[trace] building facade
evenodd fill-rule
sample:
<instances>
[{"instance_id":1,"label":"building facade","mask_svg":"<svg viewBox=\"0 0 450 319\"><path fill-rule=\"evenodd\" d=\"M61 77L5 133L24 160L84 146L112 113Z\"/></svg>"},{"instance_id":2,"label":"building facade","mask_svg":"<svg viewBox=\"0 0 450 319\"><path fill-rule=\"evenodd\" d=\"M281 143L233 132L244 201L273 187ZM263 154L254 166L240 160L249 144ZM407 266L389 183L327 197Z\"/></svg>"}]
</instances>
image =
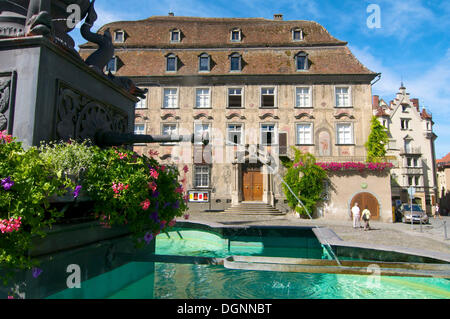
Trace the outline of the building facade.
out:
<instances>
[{"instance_id":1,"label":"building facade","mask_svg":"<svg viewBox=\"0 0 450 319\"><path fill-rule=\"evenodd\" d=\"M244 202L263 202L286 212L287 206L280 179L284 172L279 157L293 155L290 145L313 154L321 161L366 161L366 150L364 145L368 138L372 113L372 99L371 82L378 74L366 68L351 53L346 43L331 36L324 27L312 21L283 21L282 15L275 15L273 20L256 18L236 19L177 17L171 15L154 17L139 21L114 22L101 27L100 33L109 28L115 44L115 56L108 67L111 72L132 78L139 86L149 88L147 97L136 105L135 133L160 135L209 133L210 142L207 146L197 143L135 145L135 151L146 154L151 150L158 152L160 159L168 163L176 163L181 167L187 166L189 170L185 177L185 187L191 194L191 206L200 209L223 209ZM80 54L85 57L96 49L95 45L88 43L81 46ZM386 210L390 211L390 193L378 196L389 199ZM351 200L346 198L343 202L347 213Z\"/></svg>"},{"instance_id":2,"label":"building facade","mask_svg":"<svg viewBox=\"0 0 450 319\"><path fill-rule=\"evenodd\" d=\"M392 198L394 202L397 201L408 202L407 188L414 187L415 191L415 201L420 204L430 215L432 212L432 207L435 203L437 194L436 165L434 142L437 137L433 131L433 125L432 116L427 112L425 108L420 109L419 99L410 97L410 94L406 92L406 88L402 84L395 98L388 104L377 96L373 96L373 103L374 113L378 118L381 124L388 130L389 140L389 144L387 148L387 156L395 163L395 167L392 171Z\"/></svg>"},{"instance_id":3,"label":"building facade","mask_svg":"<svg viewBox=\"0 0 450 319\"><path fill-rule=\"evenodd\" d=\"M441 208L441 214L449 216L447 215L450 210L450 153L441 159L437 159L437 172L438 194L438 202Z\"/></svg>"}]
</instances>

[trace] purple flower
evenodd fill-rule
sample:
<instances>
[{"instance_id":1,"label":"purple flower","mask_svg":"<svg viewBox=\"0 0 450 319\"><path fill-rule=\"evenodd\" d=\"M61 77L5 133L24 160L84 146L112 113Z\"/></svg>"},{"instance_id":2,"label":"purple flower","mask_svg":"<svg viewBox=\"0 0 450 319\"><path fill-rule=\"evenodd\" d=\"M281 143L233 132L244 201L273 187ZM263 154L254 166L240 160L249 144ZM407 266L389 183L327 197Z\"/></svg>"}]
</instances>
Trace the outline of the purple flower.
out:
<instances>
[{"instance_id":1,"label":"purple flower","mask_svg":"<svg viewBox=\"0 0 450 319\"><path fill-rule=\"evenodd\" d=\"M11 180L11 177L7 177L7 178L1 180L1 186L6 190L10 190L14 184L14 181Z\"/></svg>"},{"instance_id":2,"label":"purple flower","mask_svg":"<svg viewBox=\"0 0 450 319\"><path fill-rule=\"evenodd\" d=\"M180 201L178 200L171 206L175 209L179 209L180 205Z\"/></svg>"},{"instance_id":3,"label":"purple flower","mask_svg":"<svg viewBox=\"0 0 450 319\"><path fill-rule=\"evenodd\" d=\"M152 214L150 214L149 218L153 220L155 223L159 223L159 220L158 211L153 212Z\"/></svg>"},{"instance_id":4,"label":"purple flower","mask_svg":"<svg viewBox=\"0 0 450 319\"><path fill-rule=\"evenodd\" d=\"M40 276L40 275L43 271L42 269L38 268L33 268L32 270L32 274L34 278L36 278Z\"/></svg>"},{"instance_id":5,"label":"purple flower","mask_svg":"<svg viewBox=\"0 0 450 319\"><path fill-rule=\"evenodd\" d=\"M163 209L164 209L171 205L171 203L170 202L166 202L163 207Z\"/></svg>"},{"instance_id":6,"label":"purple flower","mask_svg":"<svg viewBox=\"0 0 450 319\"><path fill-rule=\"evenodd\" d=\"M154 193L153 191L151 197L156 198L158 197L160 193L158 191L154 191Z\"/></svg>"},{"instance_id":7,"label":"purple flower","mask_svg":"<svg viewBox=\"0 0 450 319\"><path fill-rule=\"evenodd\" d=\"M81 190L82 186L78 185L79 186L76 186L74 191L73 193L73 197L76 198L78 197L79 193Z\"/></svg>"},{"instance_id":8,"label":"purple flower","mask_svg":"<svg viewBox=\"0 0 450 319\"><path fill-rule=\"evenodd\" d=\"M144 237L144 239L147 245L153 240L153 235L149 232L147 232Z\"/></svg>"}]
</instances>

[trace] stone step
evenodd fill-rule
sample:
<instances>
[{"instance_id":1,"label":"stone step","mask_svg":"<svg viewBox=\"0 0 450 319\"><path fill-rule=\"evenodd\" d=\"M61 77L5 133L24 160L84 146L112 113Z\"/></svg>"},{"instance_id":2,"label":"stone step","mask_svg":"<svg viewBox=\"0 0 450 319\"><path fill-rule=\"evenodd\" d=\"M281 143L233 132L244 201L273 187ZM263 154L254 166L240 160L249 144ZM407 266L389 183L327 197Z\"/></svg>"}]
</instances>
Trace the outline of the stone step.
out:
<instances>
[{"instance_id":1,"label":"stone step","mask_svg":"<svg viewBox=\"0 0 450 319\"><path fill-rule=\"evenodd\" d=\"M281 212L275 208L270 205L264 203L260 203L256 202L258 203L241 203L237 205L231 207L225 210L225 213L241 214L270 215L283 215L285 214Z\"/></svg>"}]
</instances>

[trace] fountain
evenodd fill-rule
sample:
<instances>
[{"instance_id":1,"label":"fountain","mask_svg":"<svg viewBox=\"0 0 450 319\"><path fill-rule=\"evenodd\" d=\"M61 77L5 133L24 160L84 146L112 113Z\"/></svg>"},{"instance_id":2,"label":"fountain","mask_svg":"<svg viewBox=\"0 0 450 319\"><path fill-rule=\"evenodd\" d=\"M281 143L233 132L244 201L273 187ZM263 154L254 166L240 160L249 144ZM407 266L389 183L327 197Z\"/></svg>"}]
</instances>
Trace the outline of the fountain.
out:
<instances>
[{"instance_id":1,"label":"fountain","mask_svg":"<svg viewBox=\"0 0 450 319\"><path fill-rule=\"evenodd\" d=\"M194 136L158 136L134 134L135 104L147 91L137 87L129 78L104 73L105 66L115 53L110 33L98 34L89 31L97 18L94 6L94 0L7 0L0 2L0 130L12 135L26 147L39 146L41 142L79 140L90 139L93 144L103 147L125 145L130 148L133 143L194 142ZM37 281L30 272L18 272L15 281L20 284L16 288L24 292L26 298L40 298L65 287L68 266L77 265L86 272L85 280L121 266L129 260L120 256L136 256L148 254L154 251L154 244L141 251L136 249L131 240L124 240L129 234L127 228L105 229L93 221L82 224L71 224L57 227L44 239L38 239L30 255L41 260L46 269ZM84 21L80 30L85 39L98 44L98 49L84 61L74 48L74 41L67 33L75 28L70 12L75 8L80 15L79 19ZM73 198L67 200L63 198L57 203L77 206ZM0 288L0 296L7 295L6 288Z\"/></svg>"}]
</instances>

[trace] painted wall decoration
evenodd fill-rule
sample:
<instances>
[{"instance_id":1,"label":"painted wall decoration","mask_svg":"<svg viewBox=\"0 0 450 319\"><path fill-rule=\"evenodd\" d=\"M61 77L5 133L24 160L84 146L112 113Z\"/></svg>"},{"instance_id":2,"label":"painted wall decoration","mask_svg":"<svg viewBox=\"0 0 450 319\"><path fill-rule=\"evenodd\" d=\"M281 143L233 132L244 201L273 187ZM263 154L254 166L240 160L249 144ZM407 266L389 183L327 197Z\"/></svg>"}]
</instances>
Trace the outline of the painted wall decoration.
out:
<instances>
[{"instance_id":1,"label":"painted wall decoration","mask_svg":"<svg viewBox=\"0 0 450 319\"><path fill-rule=\"evenodd\" d=\"M319 134L318 138L319 152L319 156L331 156L331 138L329 132L325 131L321 131Z\"/></svg>"}]
</instances>

